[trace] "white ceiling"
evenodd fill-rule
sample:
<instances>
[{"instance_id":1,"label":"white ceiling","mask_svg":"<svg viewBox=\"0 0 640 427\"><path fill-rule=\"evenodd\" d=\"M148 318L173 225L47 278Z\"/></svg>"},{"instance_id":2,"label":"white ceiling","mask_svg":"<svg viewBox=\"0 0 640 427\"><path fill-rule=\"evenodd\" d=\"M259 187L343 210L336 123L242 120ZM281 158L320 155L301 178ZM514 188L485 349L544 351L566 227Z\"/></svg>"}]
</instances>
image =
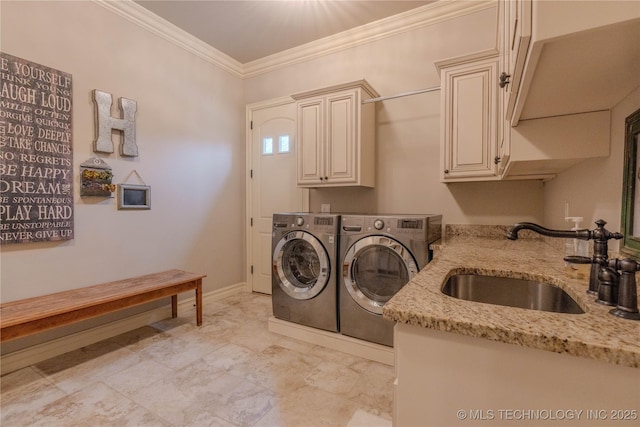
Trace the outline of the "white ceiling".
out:
<instances>
[{"instance_id":1,"label":"white ceiling","mask_svg":"<svg viewBox=\"0 0 640 427\"><path fill-rule=\"evenodd\" d=\"M134 0L138 4L243 64L298 46L431 3L437 0L421 1L383 0L172 0Z\"/></svg>"}]
</instances>

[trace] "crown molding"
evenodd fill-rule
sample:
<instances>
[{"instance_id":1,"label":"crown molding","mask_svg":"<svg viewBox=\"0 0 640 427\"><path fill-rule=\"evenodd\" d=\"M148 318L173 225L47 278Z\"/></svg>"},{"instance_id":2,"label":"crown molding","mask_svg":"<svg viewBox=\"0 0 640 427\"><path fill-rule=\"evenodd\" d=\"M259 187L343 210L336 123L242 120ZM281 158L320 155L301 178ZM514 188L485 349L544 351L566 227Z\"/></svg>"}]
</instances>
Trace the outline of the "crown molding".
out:
<instances>
[{"instance_id":1,"label":"crown molding","mask_svg":"<svg viewBox=\"0 0 640 427\"><path fill-rule=\"evenodd\" d=\"M350 82L340 84L328 87L324 87L290 95L294 100L298 100L306 98L319 96L324 94L340 92L357 88L363 89L365 98L375 98L381 95L364 79L361 80Z\"/></svg>"},{"instance_id":2,"label":"crown molding","mask_svg":"<svg viewBox=\"0 0 640 427\"><path fill-rule=\"evenodd\" d=\"M243 64L239 62L153 13L131 0L110 1L106 0L91 0L96 4L122 17L135 24L240 78L247 78L270 72L299 63L416 29L487 9L496 7L498 0L442 0L349 30Z\"/></svg>"},{"instance_id":3,"label":"crown molding","mask_svg":"<svg viewBox=\"0 0 640 427\"><path fill-rule=\"evenodd\" d=\"M114 1L102 0L91 0L96 4L118 15L179 47L180 47L238 77L243 78L243 65L239 62L162 18L158 16L131 0Z\"/></svg>"},{"instance_id":4,"label":"crown molding","mask_svg":"<svg viewBox=\"0 0 640 427\"><path fill-rule=\"evenodd\" d=\"M497 7L497 0L440 0L433 3L417 8L352 29L293 48L253 61L245 63L243 67L243 74L245 78L252 77L329 54L361 45L416 29L487 9Z\"/></svg>"},{"instance_id":5,"label":"crown molding","mask_svg":"<svg viewBox=\"0 0 640 427\"><path fill-rule=\"evenodd\" d=\"M434 64L438 72L438 75L441 75L442 69L445 68L457 65L469 64L478 61L491 58L498 57L500 53L498 49L495 48L451 58L448 58L443 60L435 61Z\"/></svg>"}]
</instances>

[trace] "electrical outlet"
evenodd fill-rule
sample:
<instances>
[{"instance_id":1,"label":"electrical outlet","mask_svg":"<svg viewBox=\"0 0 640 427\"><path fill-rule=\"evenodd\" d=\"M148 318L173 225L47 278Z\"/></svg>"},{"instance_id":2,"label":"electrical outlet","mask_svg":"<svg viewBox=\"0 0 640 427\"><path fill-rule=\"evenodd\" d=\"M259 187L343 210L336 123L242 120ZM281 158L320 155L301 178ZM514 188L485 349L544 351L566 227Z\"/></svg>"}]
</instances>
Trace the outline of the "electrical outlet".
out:
<instances>
[{"instance_id":1,"label":"electrical outlet","mask_svg":"<svg viewBox=\"0 0 640 427\"><path fill-rule=\"evenodd\" d=\"M321 212L324 213L330 213L331 211L331 209L330 204L321 204Z\"/></svg>"}]
</instances>

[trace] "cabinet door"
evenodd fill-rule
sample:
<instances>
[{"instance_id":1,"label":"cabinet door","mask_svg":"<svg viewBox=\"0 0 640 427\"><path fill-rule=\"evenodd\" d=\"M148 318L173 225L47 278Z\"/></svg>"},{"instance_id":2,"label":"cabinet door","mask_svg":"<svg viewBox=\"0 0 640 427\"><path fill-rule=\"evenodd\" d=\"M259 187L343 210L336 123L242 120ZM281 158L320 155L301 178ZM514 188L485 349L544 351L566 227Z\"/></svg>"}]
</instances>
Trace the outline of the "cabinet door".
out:
<instances>
[{"instance_id":1,"label":"cabinet door","mask_svg":"<svg viewBox=\"0 0 640 427\"><path fill-rule=\"evenodd\" d=\"M499 89L498 100L498 153L496 159L498 163L498 174L503 174L510 157L510 116L507 115L507 109L512 93L512 85L502 83L503 87ZM498 44L500 49L500 74L510 75L512 72L512 57L511 53L512 37L510 30L510 25L512 18L511 14L513 1L504 1L499 3L499 23L500 27Z\"/></svg>"},{"instance_id":2,"label":"cabinet door","mask_svg":"<svg viewBox=\"0 0 640 427\"><path fill-rule=\"evenodd\" d=\"M510 121L505 119L503 115L506 107L506 94L501 93L502 101L499 102L498 125L499 136L498 139L498 151L495 160L497 167L497 174L502 175L505 171L505 169L509 162L511 150L511 125Z\"/></svg>"},{"instance_id":3,"label":"cabinet door","mask_svg":"<svg viewBox=\"0 0 640 427\"><path fill-rule=\"evenodd\" d=\"M442 75L442 85L444 89L443 106L443 180L472 180L484 177L496 177L495 159L498 141L497 127L498 117L497 88L498 56L487 59L470 62L444 69Z\"/></svg>"},{"instance_id":4,"label":"cabinet door","mask_svg":"<svg viewBox=\"0 0 640 427\"><path fill-rule=\"evenodd\" d=\"M356 150L358 135L358 124L361 118L357 117L359 109L357 108L360 98L357 91L350 91L327 97L327 112L326 169L325 184L352 183L357 182L357 154Z\"/></svg>"},{"instance_id":5,"label":"cabinet door","mask_svg":"<svg viewBox=\"0 0 640 427\"><path fill-rule=\"evenodd\" d=\"M354 186L373 187L375 183L375 107L373 103L362 105L362 100L380 96L363 80L294 95L291 96L298 101L297 105L299 153L298 164L298 185L311 188L325 187Z\"/></svg>"},{"instance_id":6,"label":"cabinet door","mask_svg":"<svg viewBox=\"0 0 640 427\"><path fill-rule=\"evenodd\" d=\"M324 182L324 152L325 148L324 141L324 109L325 103L322 98L317 98L302 102L299 102L297 107L299 151L298 156L298 184L302 185L319 184Z\"/></svg>"},{"instance_id":7,"label":"cabinet door","mask_svg":"<svg viewBox=\"0 0 640 427\"><path fill-rule=\"evenodd\" d=\"M510 76L509 83L504 89L508 94L506 107L504 112L509 121L510 121L513 114L515 103L521 80L527 53L531 37L532 15L532 5L531 0L509 0L500 3L504 7L503 26L505 41L502 54L506 57L506 69L502 70Z\"/></svg>"}]
</instances>

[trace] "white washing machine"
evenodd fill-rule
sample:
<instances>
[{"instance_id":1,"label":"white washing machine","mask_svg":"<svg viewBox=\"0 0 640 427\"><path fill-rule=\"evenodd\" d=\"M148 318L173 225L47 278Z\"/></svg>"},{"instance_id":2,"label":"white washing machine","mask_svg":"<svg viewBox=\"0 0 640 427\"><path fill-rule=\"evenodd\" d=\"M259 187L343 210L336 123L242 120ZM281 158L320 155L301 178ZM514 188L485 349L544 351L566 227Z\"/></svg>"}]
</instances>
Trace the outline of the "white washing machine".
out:
<instances>
[{"instance_id":1,"label":"white washing machine","mask_svg":"<svg viewBox=\"0 0 640 427\"><path fill-rule=\"evenodd\" d=\"M429 249L429 244L441 238L442 215L355 215L343 214L341 220L339 260L341 260L341 269L339 283L339 326L341 334L388 346L393 346L393 331L394 323L382 317L382 307L432 259L432 253Z\"/></svg>"},{"instance_id":2,"label":"white washing machine","mask_svg":"<svg viewBox=\"0 0 640 427\"><path fill-rule=\"evenodd\" d=\"M276 318L334 332L338 332L337 291L337 262L340 215L320 213L279 213L273 215L272 252L273 256L272 281L272 299L273 313Z\"/></svg>"}]
</instances>

